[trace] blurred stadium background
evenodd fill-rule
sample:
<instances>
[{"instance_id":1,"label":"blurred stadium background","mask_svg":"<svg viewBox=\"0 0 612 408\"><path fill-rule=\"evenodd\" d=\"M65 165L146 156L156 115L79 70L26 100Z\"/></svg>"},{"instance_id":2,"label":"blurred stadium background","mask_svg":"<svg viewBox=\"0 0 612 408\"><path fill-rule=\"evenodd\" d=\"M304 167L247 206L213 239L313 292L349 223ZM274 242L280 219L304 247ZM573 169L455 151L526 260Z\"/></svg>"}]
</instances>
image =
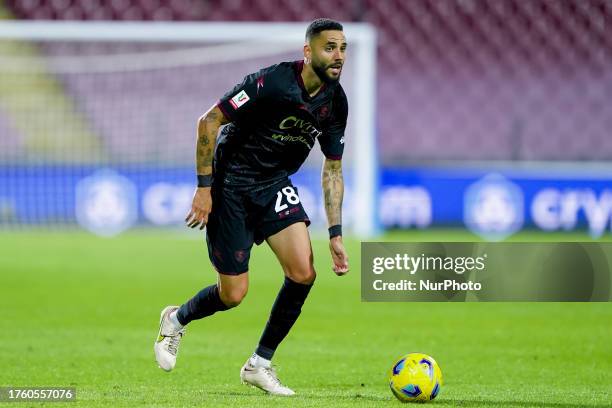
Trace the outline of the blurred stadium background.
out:
<instances>
[{"instance_id":1,"label":"blurred stadium background","mask_svg":"<svg viewBox=\"0 0 612 408\"><path fill-rule=\"evenodd\" d=\"M612 136L612 34L610 30L612 0L532 0L337 1L332 8L327 1L67 0L7 0L0 4L0 17L7 20L159 22L305 22L323 15L346 22L368 23L377 33L375 97L371 99L373 148L364 157L375 166L378 193L371 205L372 228L368 230L449 227L466 228L487 239L502 239L524 228L546 231L587 231L595 238L609 233L612 225ZM40 29L34 41L0 38L0 226L6 230L35 225L53 229L79 225L102 235L113 235L134 226L178 226L189 205L193 186L193 146L195 121L216 99L247 73L279 60L299 59L301 44L265 44L213 42L48 40ZM324 226L316 166L308 166L295 178L315 225ZM350 53L344 83L354 109L360 74ZM349 125L347 162L350 174L355 141L350 139L359 126ZM347 224L352 224L354 199L350 183L345 208Z\"/></svg>"},{"instance_id":2,"label":"blurred stadium background","mask_svg":"<svg viewBox=\"0 0 612 408\"><path fill-rule=\"evenodd\" d=\"M272 251L262 245L252 258L249 294L241 307L190 326L177 369L169 376L154 365L152 346L161 307L182 301L214 279L200 233L181 227L194 188L193 163L196 118L245 74L283 59L301 58L301 41L228 41L237 26L226 26L213 38L190 41L148 36L166 24L196 24L202 27L225 22L258 23L298 23L300 34L309 20L325 15L376 32L376 59L362 63L364 40L352 37L343 82L351 104L346 163L349 190L345 202L346 224L365 223L372 227L345 238L353 272L342 279L332 275L325 235L313 239L317 283L300 319L276 355L284 381L300 393L291 406L327 407L396 405L384 379L394 358L415 349L433 355L441 365L446 379L436 407L609 407L612 380L611 303L366 303L360 301L360 236L382 232L381 241L467 241L476 239L538 241L611 240L612 194L612 0L309 0L0 0L0 324L0 386L76 386L79 407L286 406L286 401L266 397L237 383L237 371L256 343L282 279ZM319 198L318 151L315 147L312 160L294 179L317 231L325 226ZM354 169L371 168L376 192L370 197L355 195ZM119 36L126 22L145 24L138 41ZM361 75L373 61L375 83L365 83ZM117 31L115 40L86 39L88 35ZM365 221L354 214L364 202L371 219ZM372 88L376 95L364 101L360 91Z\"/></svg>"}]
</instances>

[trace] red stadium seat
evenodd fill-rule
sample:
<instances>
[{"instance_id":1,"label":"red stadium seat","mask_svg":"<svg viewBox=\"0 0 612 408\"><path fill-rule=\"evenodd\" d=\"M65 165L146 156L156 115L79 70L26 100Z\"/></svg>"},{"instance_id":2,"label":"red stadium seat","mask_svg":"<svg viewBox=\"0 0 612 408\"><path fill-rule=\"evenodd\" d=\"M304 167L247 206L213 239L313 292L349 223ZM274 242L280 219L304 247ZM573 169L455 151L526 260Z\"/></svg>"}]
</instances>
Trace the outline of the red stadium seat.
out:
<instances>
[{"instance_id":1,"label":"red stadium seat","mask_svg":"<svg viewBox=\"0 0 612 408\"><path fill-rule=\"evenodd\" d=\"M382 160L433 159L569 159L591 157L612 160L612 138L608 136L611 119L605 108L609 103L605 89L612 89L612 37L606 31L606 22L612 18L612 1L478 0L469 1L395 0L337 1L332 9L328 0L293 1L288 0L78 0L8 0L7 5L16 17L28 19L150 20L257 21L288 21L307 20L324 15L344 21L366 21L377 27L379 44L377 112ZM398 104L395 96L401 94L403 102Z\"/></svg>"}]
</instances>

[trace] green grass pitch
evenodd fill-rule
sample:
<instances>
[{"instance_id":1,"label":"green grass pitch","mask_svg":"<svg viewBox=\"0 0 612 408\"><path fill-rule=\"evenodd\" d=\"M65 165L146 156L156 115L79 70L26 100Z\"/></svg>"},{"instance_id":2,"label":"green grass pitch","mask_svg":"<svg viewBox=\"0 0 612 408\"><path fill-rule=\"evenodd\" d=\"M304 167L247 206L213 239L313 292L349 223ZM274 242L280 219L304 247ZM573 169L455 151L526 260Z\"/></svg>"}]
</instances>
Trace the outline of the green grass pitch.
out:
<instances>
[{"instance_id":1,"label":"green grass pitch","mask_svg":"<svg viewBox=\"0 0 612 408\"><path fill-rule=\"evenodd\" d=\"M610 407L612 403L612 303L401 303L361 303L359 291L359 242L347 239L353 272L343 278L333 275L325 239L313 240L318 279L299 321L277 352L274 362L280 366L280 378L299 393L290 400L269 396L239 383L239 369L256 345L276 293L282 282L282 274L270 250L264 245L253 250L249 293L241 307L191 324L181 347L177 368L169 374L156 367L152 346L158 327L159 312L166 304L178 304L215 279L202 241L193 233L140 231L112 239L97 238L80 232L0 232L0 386L77 386L77 403L46 405L80 407L364 407L399 406L386 384L386 373L396 357L414 350L433 355L441 366L446 382L432 407ZM391 233L384 238L399 241L473 240L467 233L446 231L430 233ZM583 236L523 234L518 240L577 240ZM42 406L28 403L9 406Z\"/></svg>"}]
</instances>

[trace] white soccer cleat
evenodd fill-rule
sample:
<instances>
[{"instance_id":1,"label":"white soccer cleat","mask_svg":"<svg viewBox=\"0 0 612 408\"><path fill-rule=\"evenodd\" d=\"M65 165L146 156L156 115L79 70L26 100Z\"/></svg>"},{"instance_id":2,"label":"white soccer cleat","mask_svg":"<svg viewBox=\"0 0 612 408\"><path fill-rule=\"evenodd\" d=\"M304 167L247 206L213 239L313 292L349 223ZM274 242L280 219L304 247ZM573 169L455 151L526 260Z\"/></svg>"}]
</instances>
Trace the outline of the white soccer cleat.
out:
<instances>
[{"instance_id":1,"label":"white soccer cleat","mask_svg":"<svg viewBox=\"0 0 612 408\"><path fill-rule=\"evenodd\" d=\"M247 384L259 388L272 395L285 396L290 396L295 395L295 392L282 384L278 378L274 368L270 367L254 367L248 360L241 370L240 377L243 384Z\"/></svg>"},{"instance_id":2,"label":"white soccer cleat","mask_svg":"<svg viewBox=\"0 0 612 408\"><path fill-rule=\"evenodd\" d=\"M160 368L166 371L170 371L175 367L178 350L182 336L185 334L185 328L177 330L173 323L171 322L169 317L172 312L178 309L178 306L168 306L162 310L160 320L160 327L157 338L154 345L154 349L157 362Z\"/></svg>"}]
</instances>

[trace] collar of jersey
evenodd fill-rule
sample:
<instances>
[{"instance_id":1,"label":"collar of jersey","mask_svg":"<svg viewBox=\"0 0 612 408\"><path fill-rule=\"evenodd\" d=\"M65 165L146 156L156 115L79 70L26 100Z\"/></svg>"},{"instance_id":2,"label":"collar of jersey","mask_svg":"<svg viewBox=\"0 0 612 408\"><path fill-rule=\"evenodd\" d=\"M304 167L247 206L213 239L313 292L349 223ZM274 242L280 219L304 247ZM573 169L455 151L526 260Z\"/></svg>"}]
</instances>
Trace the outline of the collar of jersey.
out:
<instances>
[{"instance_id":1,"label":"collar of jersey","mask_svg":"<svg viewBox=\"0 0 612 408\"><path fill-rule=\"evenodd\" d=\"M318 96L327 88L327 84L323 83L321 87L314 96L310 96L310 95L306 89L302 79L301 74L304 64L304 60L295 61L294 67L297 81L299 85L302 90L304 95L308 100L312 100Z\"/></svg>"}]
</instances>

